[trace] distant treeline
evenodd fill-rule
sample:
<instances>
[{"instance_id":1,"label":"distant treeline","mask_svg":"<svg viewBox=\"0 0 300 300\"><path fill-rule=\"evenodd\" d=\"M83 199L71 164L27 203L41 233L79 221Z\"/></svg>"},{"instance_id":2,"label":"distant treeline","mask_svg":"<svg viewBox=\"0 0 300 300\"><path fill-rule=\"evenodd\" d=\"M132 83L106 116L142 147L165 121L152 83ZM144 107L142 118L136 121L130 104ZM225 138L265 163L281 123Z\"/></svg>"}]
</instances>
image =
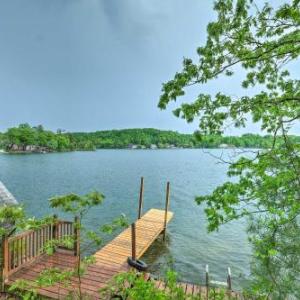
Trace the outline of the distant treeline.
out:
<instances>
[{"instance_id":1,"label":"distant treeline","mask_svg":"<svg viewBox=\"0 0 300 300\"><path fill-rule=\"evenodd\" d=\"M0 133L0 148L10 152L57 152L81 150L110 149L119 149L126 148L133 149L180 148L229 148L233 147L246 148L267 148L272 146L273 141L271 136L262 136L254 134L245 134L241 136L203 136L200 138L192 134L184 134L172 131L159 130L155 129L132 129L114 130L98 131L89 133L83 132L69 133L62 130L57 130L57 132L46 130L41 125L33 127L27 124L22 124L17 127L11 128L4 133ZM300 137L294 135L292 138L300 142Z\"/></svg>"}]
</instances>

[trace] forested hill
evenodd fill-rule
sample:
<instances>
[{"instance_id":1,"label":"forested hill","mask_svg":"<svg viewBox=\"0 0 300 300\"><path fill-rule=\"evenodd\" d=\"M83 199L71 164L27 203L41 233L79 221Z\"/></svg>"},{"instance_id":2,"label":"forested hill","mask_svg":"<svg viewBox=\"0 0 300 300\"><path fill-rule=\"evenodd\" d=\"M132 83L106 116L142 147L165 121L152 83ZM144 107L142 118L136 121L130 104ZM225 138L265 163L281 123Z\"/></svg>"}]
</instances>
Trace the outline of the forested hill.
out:
<instances>
[{"instance_id":1,"label":"forested hill","mask_svg":"<svg viewBox=\"0 0 300 300\"><path fill-rule=\"evenodd\" d=\"M131 149L140 148L160 148L183 147L194 147L194 139L193 135L189 134L183 134L173 131L166 131L155 129L150 129L147 128L143 129L128 129L114 130L98 131L90 133L72 133L73 138L80 143L84 143L88 141L92 141L96 148L133 148Z\"/></svg>"},{"instance_id":2,"label":"forested hill","mask_svg":"<svg viewBox=\"0 0 300 300\"><path fill-rule=\"evenodd\" d=\"M173 131L169 131L147 128L142 129L130 129L114 130L98 131L90 133L71 133L74 140L81 144L84 144L90 140L97 148L129 148L133 149L146 148L197 148L240 147L252 148L253 147L265 148L271 145L271 139L269 136L263 137L258 135L246 134L240 137L234 136L206 136L201 138L201 140L197 139L193 134L184 134Z\"/></svg>"},{"instance_id":3,"label":"forested hill","mask_svg":"<svg viewBox=\"0 0 300 300\"><path fill-rule=\"evenodd\" d=\"M131 149L184 148L229 148L233 147L248 148L269 148L272 144L272 138L269 136L263 136L251 134L245 134L241 136L203 136L200 140L192 134L184 134L173 131L169 131L154 129L133 129L111 130L91 132L79 132L71 133L60 130L54 132L44 129L41 125L33 127L27 124L22 124L17 127L11 128L5 132L0 134L0 148L10 152L57 152L81 150L110 149L115 149L126 148ZM300 142L300 137L294 137L294 139Z\"/></svg>"}]
</instances>

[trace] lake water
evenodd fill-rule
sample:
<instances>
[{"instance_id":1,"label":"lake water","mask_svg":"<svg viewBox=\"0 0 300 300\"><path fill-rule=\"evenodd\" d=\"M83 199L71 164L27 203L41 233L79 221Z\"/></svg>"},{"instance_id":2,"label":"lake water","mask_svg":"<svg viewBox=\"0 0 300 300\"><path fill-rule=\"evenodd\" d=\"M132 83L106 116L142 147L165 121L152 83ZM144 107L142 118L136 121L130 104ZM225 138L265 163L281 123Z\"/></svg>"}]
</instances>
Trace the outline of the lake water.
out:
<instances>
[{"instance_id":1,"label":"lake water","mask_svg":"<svg viewBox=\"0 0 300 300\"><path fill-rule=\"evenodd\" d=\"M226 274L228 265L232 270L234 287L238 288L243 284L245 275L249 274L250 249L245 231L246 225L244 221L235 222L224 226L216 233L208 234L206 230L206 221L203 208L195 204L194 199L196 195L203 195L211 192L218 185L227 180L226 173L227 165L221 163L213 156L219 156L222 152L229 155L231 150L178 149L177 150L101 150L94 152L77 152L48 154L16 155L0 154L0 179L24 206L29 214L39 217L52 213L48 206L48 199L52 196L73 192L83 194L96 189L102 192L106 196L105 203L90 212L86 221L86 225L91 228L110 222L113 218L125 213L132 222L137 216L140 177L145 176L144 211L153 208L164 208L166 182L171 181L171 191L170 210L174 212L174 218L168 228L168 239L166 244L159 239L146 254L144 260L150 264L152 273L161 274L169 267L174 268L179 274L181 280L197 283L204 282L205 265L209 264L212 279L220 281L226 281Z\"/></svg>"}]
</instances>

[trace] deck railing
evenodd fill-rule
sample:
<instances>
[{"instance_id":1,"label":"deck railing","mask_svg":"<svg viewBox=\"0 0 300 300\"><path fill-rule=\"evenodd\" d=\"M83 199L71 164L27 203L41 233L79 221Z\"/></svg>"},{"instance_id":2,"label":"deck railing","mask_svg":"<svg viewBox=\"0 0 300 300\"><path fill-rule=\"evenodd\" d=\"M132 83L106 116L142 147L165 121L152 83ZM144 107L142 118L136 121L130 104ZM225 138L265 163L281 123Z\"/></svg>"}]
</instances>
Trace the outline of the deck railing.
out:
<instances>
[{"instance_id":1,"label":"deck railing","mask_svg":"<svg viewBox=\"0 0 300 300\"><path fill-rule=\"evenodd\" d=\"M3 249L4 266L3 271L4 279L5 279L25 265L30 263L41 255L45 253L47 244L52 240L61 240L69 236L72 236L76 242L74 245L74 251L76 255L78 247L78 238L76 238L78 231L76 230L73 222L58 220L53 224L44 225L36 229L23 232L11 237L5 238L2 245Z\"/></svg>"}]
</instances>

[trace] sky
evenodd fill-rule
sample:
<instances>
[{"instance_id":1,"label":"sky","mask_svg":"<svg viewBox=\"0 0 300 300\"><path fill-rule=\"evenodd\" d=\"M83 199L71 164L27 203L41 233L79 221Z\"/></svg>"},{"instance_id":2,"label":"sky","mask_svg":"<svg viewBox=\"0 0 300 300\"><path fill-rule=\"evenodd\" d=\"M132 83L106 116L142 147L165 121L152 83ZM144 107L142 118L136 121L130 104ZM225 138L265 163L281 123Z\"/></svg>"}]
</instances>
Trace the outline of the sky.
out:
<instances>
[{"instance_id":1,"label":"sky","mask_svg":"<svg viewBox=\"0 0 300 300\"><path fill-rule=\"evenodd\" d=\"M198 124L186 124L185 121L174 117L172 113L172 104L165 112L157 109L162 83L172 79L176 71L180 71L183 57L196 57L196 48L206 41L206 24L216 18L213 8L213 1L209 0L53 0L0 0L0 132L19 123L43 124L45 128L55 130L59 128L69 131L93 131L107 129L136 128L155 128L176 130L182 132L193 132ZM239 87L239 81L225 79L216 86L200 92L212 92L224 85L228 91L236 91ZM246 132L259 132L259 127L249 123ZM236 129L229 134L240 134Z\"/></svg>"}]
</instances>

